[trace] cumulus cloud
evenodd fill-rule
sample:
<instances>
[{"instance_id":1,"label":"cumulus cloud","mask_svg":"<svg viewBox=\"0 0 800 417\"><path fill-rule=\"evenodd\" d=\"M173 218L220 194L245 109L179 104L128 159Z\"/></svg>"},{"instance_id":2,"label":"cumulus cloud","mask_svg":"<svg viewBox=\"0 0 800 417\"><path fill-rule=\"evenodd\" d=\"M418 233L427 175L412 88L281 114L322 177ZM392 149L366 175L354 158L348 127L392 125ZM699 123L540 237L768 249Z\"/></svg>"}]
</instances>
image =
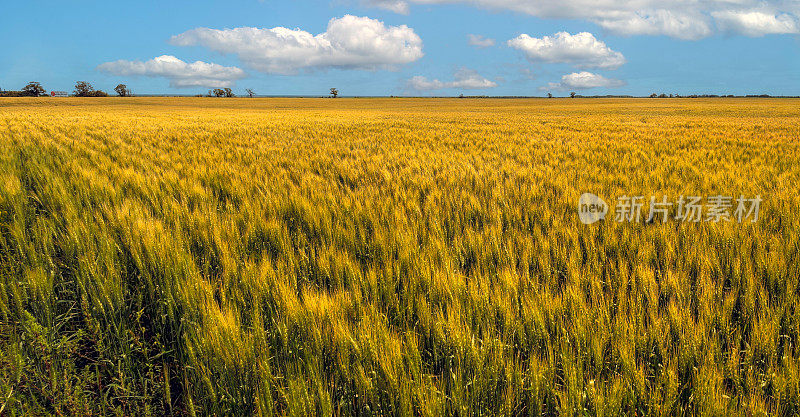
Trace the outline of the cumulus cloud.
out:
<instances>
[{"instance_id":1,"label":"cumulus cloud","mask_svg":"<svg viewBox=\"0 0 800 417\"><path fill-rule=\"evenodd\" d=\"M772 34L796 34L800 32L800 26L797 18L785 13L776 15L772 13L768 13L761 11L749 10L751 11L730 11L716 12L712 14L716 20L719 27L725 31L739 33L753 37L757 37Z\"/></svg>"},{"instance_id":2,"label":"cumulus cloud","mask_svg":"<svg viewBox=\"0 0 800 417\"><path fill-rule=\"evenodd\" d=\"M200 87L230 87L234 85L236 80L243 79L246 75L242 69L235 67L228 67L217 64L199 61L188 63L168 54L144 62L121 60L105 63L99 66L99 70L118 76L135 76L162 77L170 80L170 86L177 88Z\"/></svg>"},{"instance_id":3,"label":"cumulus cloud","mask_svg":"<svg viewBox=\"0 0 800 417\"><path fill-rule=\"evenodd\" d=\"M458 71L454 75L454 81L444 82L437 79L430 80L423 76L416 76L408 81L408 87L415 90L425 91L458 88L459 89L483 89L496 87L497 83L483 77L473 70L464 68Z\"/></svg>"},{"instance_id":4,"label":"cumulus cloud","mask_svg":"<svg viewBox=\"0 0 800 417\"><path fill-rule=\"evenodd\" d=\"M545 36L537 38L524 34L508 41L508 45L513 48L522 51L529 60L553 63L569 63L581 68L592 68L617 69L627 61L622 54L611 49L603 42L596 39L591 33L583 32L572 35L566 32L559 32L552 36Z\"/></svg>"},{"instance_id":5,"label":"cumulus cloud","mask_svg":"<svg viewBox=\"0 0 800 417\"><path fill-rule=\"evenodd\" d=\"M469 34L468 37L468 41L469 45L474 46L480 48L486 48L491 47L495 45L495 39L487 38L481 35Z\"/></svg>"},{"instance_id":6,"label":"cumulus cloud","mask_svg":"<svg viewBox=\"0 0 800 417\"><path fill-rule=\"evenodd\" d=\"M560 83L550 83L546 86L541 88L541 90L557 90L561 91L568 90L582 90L601 87L611 88L620 87L626 85L625 81L607 78L600 75L585 71L580 72L563 75Z\"/></svg>"},{"instance_id":7,"label":"cumulus cloud","mask_svg":"<svg viewBox=\"0 0 800 417\"><path fill-rule=\"evenodd\" d=\"M196 28L171 38L170 43L180 46L202 46L214 51L226 54L235 54L247 66L264 73L293 74L302 69L344 68L373 70L382 69L395 69L399 66L416 61L423 56L421 39L413 30L405 25L397 26L386 26L383 22L365 17L346 15L341 18L334 18L329 21L326 32L315 35L302 30L279 27L268 29L245 27L221 30L205 28Z\"/></svg>"},{"instance_id":8,"label":"cumulus cloud","mask_svg":"<svg viewBox=\"0 0 800 417\"><path fill-rule=\"evenodd\" d=\"M551 0L408 0L403 2L423 4L467 4L494 10L508 10L544 18L587 20L596 23L605 29L621 35L663 35L686 40L699 39L713 34L715 26L728 31L732 31L749 36L759 36L770 33L796 33L800 6L797 0L563 0L559 1ZM771 10L756 12L750 11L758 8Z\"/></svg>"}]
</instances>

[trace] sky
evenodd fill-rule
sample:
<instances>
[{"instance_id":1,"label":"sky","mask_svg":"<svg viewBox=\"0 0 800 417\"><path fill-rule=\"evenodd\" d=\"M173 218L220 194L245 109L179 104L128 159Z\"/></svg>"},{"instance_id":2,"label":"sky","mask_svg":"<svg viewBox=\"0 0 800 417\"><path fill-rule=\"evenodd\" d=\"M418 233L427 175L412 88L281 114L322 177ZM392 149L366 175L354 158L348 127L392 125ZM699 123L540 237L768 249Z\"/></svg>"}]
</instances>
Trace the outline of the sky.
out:
<instances>
[{"instance_id":1,"label":"sky","mask_svg":"<svg viewBox=\"0 0 800 417\"><path fill-rule=\"evenodd\" d=\"M443 96L466 95L563 96L572 91L585 95L714 94L800 95L800 0L228 0L119 1L7 0L0 7L4 18L0 28L0 89L17 90L30 81L40 81L47 91L72 91L76 81L85 80L110 93L119 82L128 85L135 94L197 94L225 86L242 95L248 87L260 95L326 95L333 86L344 96Z\"/></svg>"}]
</instances>

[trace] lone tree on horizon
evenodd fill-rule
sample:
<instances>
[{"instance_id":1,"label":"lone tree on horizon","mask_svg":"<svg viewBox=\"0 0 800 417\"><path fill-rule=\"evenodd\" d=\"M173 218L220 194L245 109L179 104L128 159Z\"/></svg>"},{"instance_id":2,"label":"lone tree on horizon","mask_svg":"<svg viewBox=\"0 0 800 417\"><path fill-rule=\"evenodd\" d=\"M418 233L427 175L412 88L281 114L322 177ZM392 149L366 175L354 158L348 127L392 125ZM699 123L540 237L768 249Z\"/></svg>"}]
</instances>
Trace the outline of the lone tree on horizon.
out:
<instances>
[{"instance_id":1,"label":"lone tree on horizon","mask_svg":"<svg viewBox=\"0 0 800 417\"><path fill-rule=\"evenodd\" d=\"M75 86L75 91L74 89L73 95L77 97L107 97L108 94L100 90L95 90L93 86L89 82L83 81L78 81Z\"/></svg>"},{"instance_id":2,"label":"lone tree on horizon","mask_svg":"<svg viewBox=\"0 0 800 417\"><path fill-rule=\"evenodd\" d=\"M24 88L23 86L22 92L24 96L38 97L45 94L45 90L39 82L31 81Z\"/></svg>"},{"instance_id":3,"label":"lone tree on horizon","mask_svg":"<svg viewBox=\"0 0 800 417\"><path fill-rule=\"evenodd\" d=\"M78 81L75 86L74 95L78 97L86 97L91 96L94 90L92 85L85 81Z\"/></svg>"},{"instance_id":4,"label":"lone tree on horizon","mask_svg":"<svg viewBox=\"0 0 800 417\"><path fill-rule=\"evenodd\" d=\"M570 96L571 98L575 98L576 94L576 92L572 91L574 92L570 92Z\"/></svg>"},{"instance_id":5,"label":"lone tree on horizon","mask_svg":"<svg viewBox=\"0 0 800 417\"><path fill-rule=\"evenodd\" d=\"M338 89L334 88L331 88L330 90L330 94L332 98L337 98L339 94Z\"/></svg>"},{"instance_id":6,"label":"lone tree on horizon","mask_svg":"<svg viewBox=\"0 0 800 417\"><path fill-rule=\"evenodd\" d=\"M228 98L235 97L235 95L232 90L233 89L227 88L214 88L216 89L209 90L208 95L210 97L226 97Z\"/></svg>"},{"instance_id":7,"label":"lone tree on horizon","mask_svg":"<svg viewBox=\"0 0 800 417\"><path fill-rule=\"evenodd\" d=\"M245 90L249 98L253 98L255 95L255 94L254 90L248 88L248 89Z\"/></svg>"},{"instance_id":8,"label":"lone tree on horizon","mask_svg":"<svg viewBox=\"0 0 800 417\"><path fill-rule=\"evenodd\" d=\"M130 89L124 84L120 84L115 87L115 91L118 95L120 97L128 97L132 95L132 93Z\"/></svg>"},{"instance_id":9,"label":"lone tree on horizon","mask_svg":"<svg viewBox=\"0 0 800 417\"><path fill-rule=\"evenodd\" d=\"M95 90L92 85L88 82L84 81L78 81L75 86L75 91L74 89L73 95L77 97L106 97L109 95L101 90Z\"/></svg>"}]
</instances>

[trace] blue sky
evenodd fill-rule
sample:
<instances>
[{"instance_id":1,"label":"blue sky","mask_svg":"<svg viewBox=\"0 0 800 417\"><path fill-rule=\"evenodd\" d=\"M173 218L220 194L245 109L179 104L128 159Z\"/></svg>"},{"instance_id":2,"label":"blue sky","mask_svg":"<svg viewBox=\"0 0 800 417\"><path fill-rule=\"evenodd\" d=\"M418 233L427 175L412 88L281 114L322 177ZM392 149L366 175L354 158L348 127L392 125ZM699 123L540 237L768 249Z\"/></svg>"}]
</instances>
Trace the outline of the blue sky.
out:
<instances>
[{"instance_id":1,"label":"blue sky","mask_svg":"<svg viewBox=\"0 0 800 417\"><path fill-rule=\"evenodd\" d=\"M138 93L192 94L226 86L241 94L246 87L265 95L323 95L334 86L344 95L531 95L580 93L648 95L652 92L687 93L800 95L800 4L797 0L720 2L712 0L638 0L634 2L603 0L307 0L171 1L28 1L5 2L2 8L5 18L0 30L4 50L0 60L0 89L18 89L31 80L41 81L47 90L71 91L76 80L86 80L109 92L121 81ZM470 34L484 41L482 46L470 45Z\"/></svg>"}]
</instances>

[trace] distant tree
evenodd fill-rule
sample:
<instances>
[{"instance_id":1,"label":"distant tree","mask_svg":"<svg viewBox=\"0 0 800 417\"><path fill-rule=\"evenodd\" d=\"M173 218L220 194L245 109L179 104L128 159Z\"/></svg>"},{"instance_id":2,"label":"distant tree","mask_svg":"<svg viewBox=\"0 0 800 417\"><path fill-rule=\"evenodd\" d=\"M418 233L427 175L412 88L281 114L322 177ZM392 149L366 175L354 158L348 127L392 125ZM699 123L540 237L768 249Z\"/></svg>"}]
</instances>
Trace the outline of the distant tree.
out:
<instances>
[{"instance_id":1,"label":"distant tree","mask_svg":"<svg viewBox=\"0 0 800 417\"><path fill-rule=\"evenodd\" d=\"M658 97L657 93L653 93L648 97L652 98L656 98Z\"/></svg>"},{"instance_id":2,"label":"distant tree","mask_svg":"<svg viewBox=\"0 0 800 417\"><path fill-rule=\"evenodd\" d=\"M45 90L39 82L30 81L22 90L22 94L26 96L37 97L45 94Z\"/></svg>"},{"instance_id":3,"label":"distant tree","mask_svg":"<svg viewBox=\"0 0 800 417\"><path fill-rule=\"evenodd\" d=\"M254 90L248 88L248 89L245 90L249 98L253 98L255 95L255 94Z\"/></svg>"},{"instance_id":4,"label":"distant tree","mask_svg":"<svg viewBox=\"0 0 800 417\"><path fill-rule=\"evenodd\" d=\"M130 89L124 84L120 84L115 87L115 91L118 95L120 97L128 97L132 95L132 93Z\"/></svg>"},{"instance_id":5,"label":"distant tree","mask_svg":"<svg viewBox=\"0 0 800 417\"><path fill-rule=\"evenodd\" d=\"M334 88L331 88L330 90L330 94L332 98L337 98L339 94L338 89Z\"/></svg>"},{"instance_id":6,"label":"distant tree","mask_svg":"<svg viewBox=\"0 0 800 417\"><path fill-rule=\"evenodd\" d=\"M553 98L553 97L552 93L549 93L548 91L547 96L549 98Z\"/></svg>"},{"instance_id":7,"label":"distant tree","mask_svg":"<svg viewBox=\"0 0 800 417\"><path fill-rule=\"evenodd\" d=\"M665 94L663 93L658 96L660 98L665 98L669 97Z\"/></svg>"},{"instance_id":8,"label":"distant tree","mask_svg":"<svg viewBox=\"0 0 800 417\"><path fill-rule=\"evenodd\" d=\"M224 97L225 95L225 90L218 88L214 88L216 89L209 90L209 96L218 97Z\"/></svg>"},{"instance_id":9,"label":"distant tree","mask_svg":"<svg viewBox=\"0 0 800 417\"><path fill-rule=\"evenodd\" d=\"M570 96L571 98L575 98L576 94L576 92L570 92Z\"/></svg>"},{"instance_id":10,"label":"distant tree","mask_svg":"<svg viewBox=\"0 0 800 417\"><path fill-rule=\"evenodd\" d=\"M231 97L235 97L235 94L233 93L231 88L225 88L223 89L224 93L224 97L231 98Z\"/></svg>"},{"instance_id":11,"label":"distant tree","mask_svg":"<svg viewBox=\"0 0 800 417\"><path fill-rule=\"evenodd\" d=\"M92 92L91 97L108 97L108 94L105 92L100 90L96 90Z\"/></svg>"},{"instance_id":12,"label":"distant tree","mask_svg":"<svg viewBox=\"0 0 800 417\"><path fill-rule=\"evenodd\" d=\"M76 83L74 92L72 93L77 97L92 97L94 94L94 90L93 86L89 83L85 81L80 81Z\"/></svg>"}]
</instances>

